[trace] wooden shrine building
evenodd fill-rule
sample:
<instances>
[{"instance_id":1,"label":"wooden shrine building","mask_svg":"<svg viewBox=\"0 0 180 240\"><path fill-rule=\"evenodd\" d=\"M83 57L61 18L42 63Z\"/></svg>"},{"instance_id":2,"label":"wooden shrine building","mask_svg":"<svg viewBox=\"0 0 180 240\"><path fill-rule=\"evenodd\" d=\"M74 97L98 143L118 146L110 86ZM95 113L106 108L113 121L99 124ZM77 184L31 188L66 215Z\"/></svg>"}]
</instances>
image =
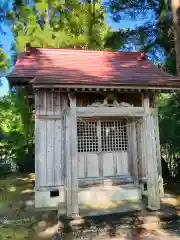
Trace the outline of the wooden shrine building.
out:
<instances>
[{"instance_id":1,"label":"wooden shrine building","mask_svg":"<svg viewBox=\"0 0 180 240\"><path fill-rule=\"evenodd\" d=\"M114 52L68 49L50 49L32 48L29 44L27 49L18 57L13 72L9 74L8 78L10 86L18 87L25 86L35 98L35 172L36 176L35 193L35 207L40 208L58 208L60 214L75 215L89 215L128 211L140 208L143 195L147 197L149 209L160 210L160 199L163 195L163 181L162 177L158 117L155 99L158 93L180 89L180 80L162 71L148 61L144 53L136 52Z\"/></svg>"}]
</instances>

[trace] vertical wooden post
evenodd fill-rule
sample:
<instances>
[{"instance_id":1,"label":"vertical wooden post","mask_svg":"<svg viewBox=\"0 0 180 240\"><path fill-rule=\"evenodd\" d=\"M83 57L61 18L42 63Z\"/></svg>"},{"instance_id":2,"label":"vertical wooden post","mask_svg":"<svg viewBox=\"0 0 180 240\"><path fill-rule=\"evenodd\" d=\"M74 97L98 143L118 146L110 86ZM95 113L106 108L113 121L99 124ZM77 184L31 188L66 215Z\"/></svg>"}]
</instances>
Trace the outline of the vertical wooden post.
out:
<instances>
[{"instance_id":1,"label":"vertical wooden post","mask_svg":"<svg viewBox=\"0 0 180 240\"><path fill-rule=\"evenodd\" d=\"M160 209L160 198L158 182L157 162L156 151L155 137L154 128L154 122L153 117L151 114L150 109L149 96L147 93L146 95L142 94L142 103L144 107L145 112L145 116L143 117L144 127L144 133L145 139L144 137L145 142L144 144L146 149L145 156L148 167L148 178L147 182L148 192L148 208L152 210L156 210Z\"/></svg>"},{"instance_id":2,"label":"vertical wooden post","mask_svg":"<svg viewBox=\"0 0 180 240\"><path fill-rule=\"evenodd\" d=\"M163 183L162 172L161 157L160 144L159 129L158 112L156 109L154 116L155 131L156 147L157 160L158 168L158 177L159 187L160 193L160 197L164 197L164 192Z\"/></svg>"},{"instance_id":3,"label":"vertical wooden post","mask_svg":"<svg viewBox=\"0 0 180 240\"><path fill-rule=\"evenodd\" d=\"M72 189L72 178L71 180L72 174L72 170L71 153L71 140L70 142L71 134L71 121L70 114L70 110L69 107L66 113L65 122L66 127L65 128L65 137L66 141L65 146L66 147L65 152L65 161L66 175L65 179L66 193L66 202L67 212L67 216L71 217L72 211L72 199L71 195Z\"/></svg>"},{"instance_id":4,"label":"vertical wooden post","mask_svg":"<svg viewBox=\"0 0 180 240\"><path fill-rule=\"evenodd\" d=\"M134 179L136 186L138 183L138 167L137 150L136 133L136 128L135 119L134 119L127 122L127 126L128 144L128 165L130 173L133 177L133 181Z\"/></svg>"},{"instance_id":5,"label":"vertical wooden post","mask_svg":"<svg viewBox=\"0 0 180 240\"><path fill-rule=\"evenodd\" d=\"M70 112L71 120L71 155L72 169L71 173L72 177L71 176L72 183L71 181L72 191L72 216L76 216L79 215L78 196L78 167L77 148L77 125L76 106L76 98L75 93L71 92L69 94L70 105L70 109L71 113Z\"/></svg>"},{"instance_id":6,"label":"vertical wooden post","mask_svg":"<svg viewBox=\"0 0 180 240\"><path fill-rule=\"evenodd\" d=\"M35 128L34 132L35 138L35 173L36 179L35 183L35 187L37 190L40 184L39 175L38 163L39 159L38 160L39 144L38 146L39 142L39 127L38 125L39 121L36 117L37 114L39 110L39 96L37 91L35 91Z\"/></svg>"},{"instance_id":7,"label":"vertical wooden post","mask_svg":"<svg viewBox=\"0 0 180 240\"><path fill-rule=\"evenodd\" d=\"M131 127L132 131L132 160L133 172L135 184L138 185L138 165L137 150L137 146L136 131L136 126L135 119L133 119L132 124L132 129Z\"/></svg>"},{"instance_id":8,"label":"vertical wooden post","mask_svg":"<svg viewBox=\"0 0 180 240\"><path fill-rule=\"evenodd\" d=\"M133 157L131 156L133 155L132 150L132 122L133 121L129 120L127 122L127 129L128 145L128 170L131 176L133 175L132 160Z\"/></svg>"}]
</instances>

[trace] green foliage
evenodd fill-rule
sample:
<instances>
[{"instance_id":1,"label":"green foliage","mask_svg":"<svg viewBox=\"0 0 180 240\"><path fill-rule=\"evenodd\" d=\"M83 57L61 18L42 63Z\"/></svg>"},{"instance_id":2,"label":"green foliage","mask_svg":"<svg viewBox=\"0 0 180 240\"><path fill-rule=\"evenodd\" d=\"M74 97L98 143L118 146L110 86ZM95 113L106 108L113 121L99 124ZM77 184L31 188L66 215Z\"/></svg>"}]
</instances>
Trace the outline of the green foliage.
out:
<instances>
[{"instance_id":1,"label":"green foliage","mask_svg":"<svg viewBox=\"0 0 180 240\"><path fill-rule=\"evenodd\" d=\"M180 106L180 93L176 93L172 94L161 94L159 97L158 101L159 113L160 133L161 143L162 155L166 160L168 163L170 169L173 176L176 176L180 174L180 166L177 160L179 160L178 159L180 155L180 143L179 145L180 139L180 110L179 112Z\"/></svg>"},{"instance_id":2,"label":"green foliage","mask_svg":"<svg viewBox=\"0 0 180 240\"><path fill-rule=\"evenodd\" d=\"M172 51L167 58L164 64L164 70L168 72L173 75L176 75L176 58L175 53L176 52Z\"/></svg>"},{"instance_id":3,"label":"green foliage","mask_svg":"<svg viewBox=\"0 0 180 240\"><path fill-rule=\"evenodd\" d=\"M135 21L143 20L147 18L148 20L141 24L142 25L134 30L127 30L127 38L130 42L139 47L139 48L151 53L155 60L156 56L156 50L159 46L165 50L165 55L168 56L171 54L173 47L174 49L174 44L172 28L172 23L171 12L170 1L162 0L159 1L155 0L150 0L146 1L142 0L136 1L112 0L108 0L110 1L106 1L105 5L108 10L111 14L114 20L118 22L122 20L127 18L133 20L131 21L137 20ZM152 18L149 18L150 13L152 16ZM154 17L154 21L152 20Z\"/></svg>"},{"instance_id":4,"label":"green foliage","mask_svg":"<svg viewBox=\"0 0 180 240\"><path fill-rule=\"evenodd\" d=\"M16 162L20 169L21 170L26 170L25 167L26 165L32 170L34 164L33 160L34 136L34 125L33 120L32 111L29 104L24 92L23 89L21 89L18 96L14 94L10 93L6 96L0 98L0 127L6 138L1 141L0 149L1 153L0 154L4 160L12 161ZM30 160L31 157L31 164Z\"/></svg>"},{"instance_id":5,"label":"green foliage","mask_svg":"<svg viewBox=\"0 0 180 240\"><path fill-rule=\"evenodd\" d=\"M10 62L8 57L4 54L2 49L0 47L0 77L2 73L3 76L6 72L7 74L7 70L9 69L9 66Z\"/></svg>"},{"instance_id":6,"label":"green foliage","mask_svg":"<svg viewBox=\"0 0 180 240\"><path fill-rule=\"evenodd\" d=\"M30 42L32 46L39 47L64 48L74 48L97 49L111 48L116 50L122 46L123 42L123 38L120 34L117 36L112 34L112 30L105 22L105 16L106 18L105 10L100 1L95 1L95 3L89 3L86 1L72 0L74 1L64 1L64 4L56 0L49 1L43 0L45 1L34 1L34 6L22 5L16 8L12 14L14 17L13 25L12 29L14 33L18 52L23 51L26 43Z\"/></svg>"}]
</instances>

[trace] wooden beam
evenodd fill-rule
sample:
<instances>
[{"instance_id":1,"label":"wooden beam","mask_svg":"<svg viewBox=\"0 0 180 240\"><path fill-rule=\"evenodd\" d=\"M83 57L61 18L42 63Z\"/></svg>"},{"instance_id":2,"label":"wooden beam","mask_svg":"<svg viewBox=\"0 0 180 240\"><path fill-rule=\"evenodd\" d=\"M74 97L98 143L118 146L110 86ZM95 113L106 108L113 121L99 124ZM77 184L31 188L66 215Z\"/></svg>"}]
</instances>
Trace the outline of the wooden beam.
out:
<instances>
[{"instance_id":1,"label":"wooden beam","mask_svg":"<svg viewBox=\"0 0 180 240\"><path fill-rule=\"evenodd\" d=\"M72 174L72 169L71 152L71 143L70 139L71 135L71 120L70 109L68 109L66 113L65 124L65 137L66 141L65 146L65 166L66 172L65 176L66 192L66 202L67 212L67 216L71 217L72 213L72 195L71 197L72 189L72 178L71 180Z\"/></svg>"},{"instance_id":2,"label":"wooden beam","mask_svg":"<svg viewBox=\"0 0 180 240\"><path fill-rule=\"evenodd\" d=\"M132 154L133 156L132 145L132 120L128 119L127 122L127 129L128 145L128 170L131 176L133 175L133 171L132 162L133 157Z\"/></svg>"},{"instance_id":3,"label":"wooden beam","mask_svg":"<svg viewBox=\"0 0 180 240\"><path fill-rule=\"evenodd\" d=\"M132 126L132 129L131 127L132 131L131 135L132 141L132 160L133 174L134 180L136 185L138 185L138 164L137 149L137 145L136 130L136 126L135 119L133 119L132 124L131 122Z\"/></svg>"},{"instance_id":4,"label":"wooden beam","mask_svg":"<svg viewBox=\"0 0 180 240\"><path fill-rule=\"evenodd\" d=\"M149 95L147 92L146 94L142 94L142 105L144 106L145 110L145 116L143 117L144 127L144 140L145 150L146 148L144 159L145 157L148 167L148 174L147 178L148 178L147 184L148 190L148 208L152 210L156 210L160 209L160 199L158 182L157 161L156 152L155 141L154 122L152 114L150 110L150 106Z\"/></svg>"},{"instance_id":5,"label":"wooden beam","mask_svg":"<svg viewBox=\"0 0 180 240\"><path fill-rule=\"evenodd\" d=\"M174 90L176 91L180 91L180 88L178 87L162 87L144 86L121 86L117 85L113 86L97 85L71 85L53 84L42 84L34 83L33 86L33 88L51 88L68 89L76 89L74 88L81 89L87 89L91 88L92 90L95 89L102 89L105 91L112 89L117 90L119 89L124 90L130 90L134 91L139 90L150 90L148 91L154 90L152 91L156 90L160 92L166 91L170 91Z\"/></svg>"},{"instance_id":6,"label":"wooden beam","mask_svg":"<svg viewBox=\"0 0 180 240\"><path fill-rule=\"evenodd\" d=\"M71 127L70 125L71 131L71 154L72 170L71 172L72 176L71 178L72 182L71 187L72 185L72 216L76 216L79 215L78 196L78 166L77 147L77 126L76 107L76 98L75 93L71 92L69 94L71 117Z\"/></svg>"},{"instance_id":7,"label":"wooden beam","mask_svg":"<svg viewBox=\"0 0 180 240\"><path fill-rule=\"evenodd\" d=\"M62 115L58 114L51 115L41 114L36 114L36 119L41 119L54 120L58 120L62 118Z\"/></svg>"},{"instance_id":8,"label":"wooden beam","mask_svg":"<svg viewBox=\"0 0 180 240\"><path fill-rule=\"evenodd\" d=\"M78 117L90 117L99 116L99 117L103 116L112 117L110 116L123 117L141 117L145 115L145 109L142 107L77 107L76 109L76 113ZM150 109L151 112L155 110L154 109Z\"/></svg>"},{"instance_id":9,"label":"wooden beam","mask_svg":"<svg viewBox=\"0 0 180 240\"><path fill-rule=\"evenodd\" d=\"M160 144L159 127L158 110L157 109L155 113L154 114L155 133L156 147L157 160L158 168L158 178L160 194L160 197L164 197L164 193L163 182L162 173L161 156Z\"/></svg>"}]
</instances>

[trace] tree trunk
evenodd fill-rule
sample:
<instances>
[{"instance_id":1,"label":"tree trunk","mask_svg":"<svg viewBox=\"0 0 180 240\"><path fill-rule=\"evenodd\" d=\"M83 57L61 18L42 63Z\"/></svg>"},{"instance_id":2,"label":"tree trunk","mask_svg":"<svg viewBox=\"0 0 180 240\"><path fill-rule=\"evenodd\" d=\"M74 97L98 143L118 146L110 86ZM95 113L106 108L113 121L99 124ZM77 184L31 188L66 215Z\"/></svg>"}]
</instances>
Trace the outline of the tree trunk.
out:
<instances>
[{"instance_id":1,"label":"tree trunk","mask_svg":"<svg viewBox=\"0 0 180 240\"><path fill-rule=\"evenodd\" d=\"M177 71L176 75L180 77L180 0L171 0L171 6L173 18L173 24L174 36L175 44L176 60L176 67Z\"/></svg>"},{"instance_id":2,"label":"tree trunk","mask_svg":"<svg viewBox=\"0 0 180 240\"><path fill-rule=\"evenodd\" d=\"M44 18L45 24L48 24L49 26L50 22L50 18L51 10L51 6L48 2L46 11L45 16L45 20Z\"/></svg>"}]
</instances>

